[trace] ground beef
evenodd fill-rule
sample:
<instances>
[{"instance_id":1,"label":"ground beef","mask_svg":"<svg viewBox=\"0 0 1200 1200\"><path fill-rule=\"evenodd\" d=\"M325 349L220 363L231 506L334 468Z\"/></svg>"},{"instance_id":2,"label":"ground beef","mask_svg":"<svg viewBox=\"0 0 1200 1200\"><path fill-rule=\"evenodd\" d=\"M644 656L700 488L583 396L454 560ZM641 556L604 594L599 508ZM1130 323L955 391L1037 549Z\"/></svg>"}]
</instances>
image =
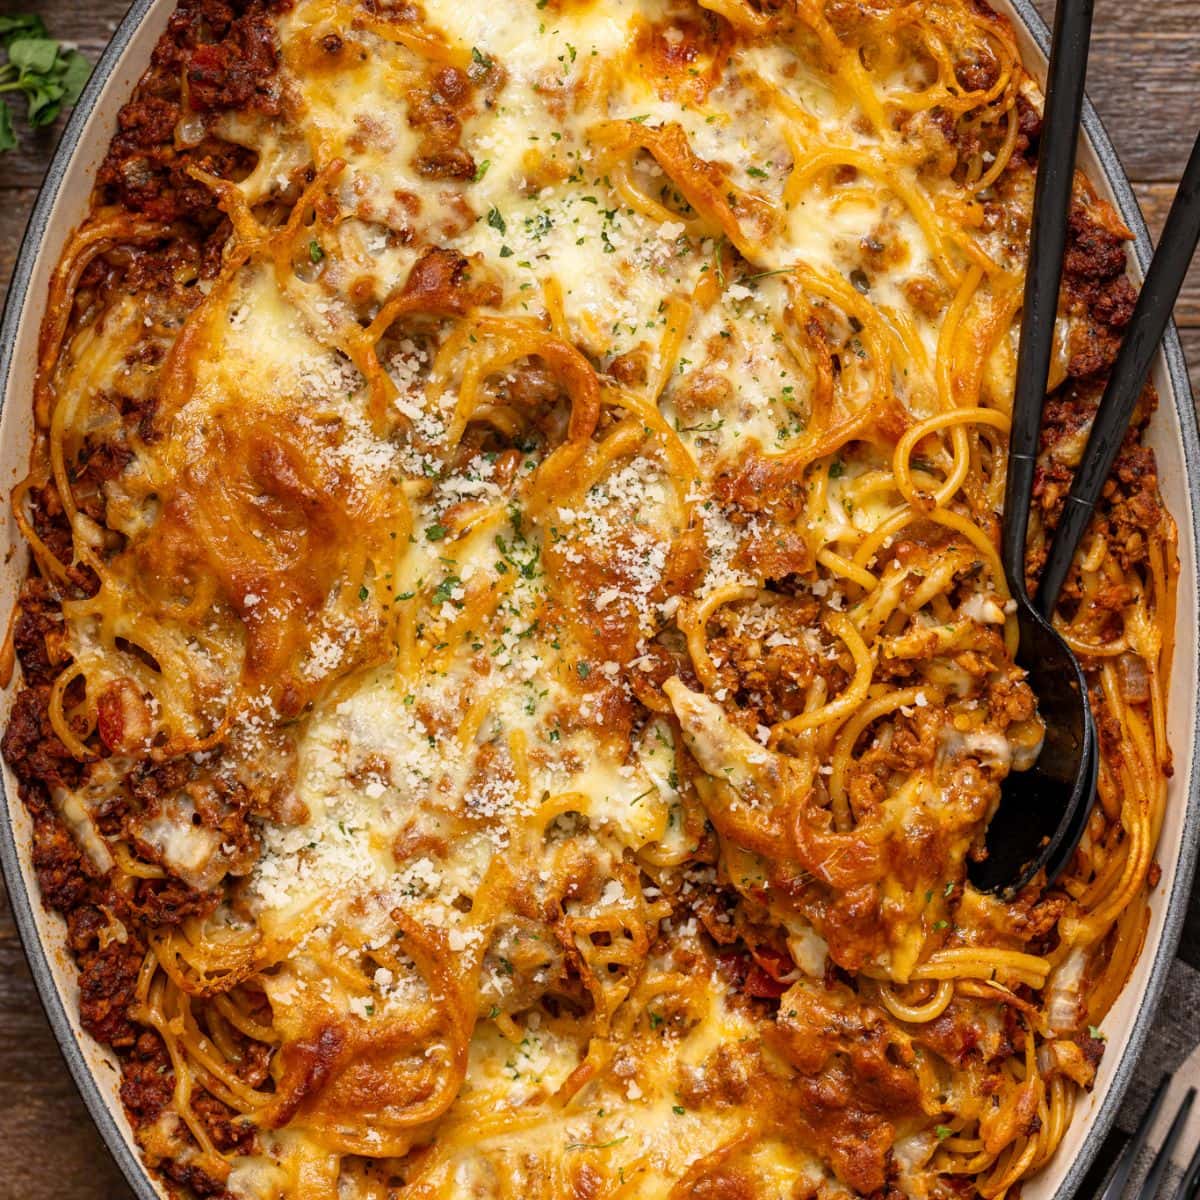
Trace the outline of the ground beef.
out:
<instances>
[{"instance_id":1,"label":"ground beef","mask_svg":"<svg viewBox=\"0 0 1200 1200\"><path fill-rule=\"evenodd\" d=\"M85 863L72 837L59 820L45 809L35 814L32 860L44 904L49 908L68 913L77 905L86 901L91 893L91 883Z\"/></svg>"},{"instance_id":2,"label":"ground beef","mask_svg":"<svg viewBox=\"0 0 1200 1200\"><path fill-rule=\"evenodd\" d=\"M169 1102L174 1088L174 1078L166 1048L158 1034L151 1031L144 1031L138 1037L130 1054L123 1062L123 1080L120 1091L122 1100L135 1125L153 1122Z\"/></svg>"},{"instance_id":3,"label":"ground beef","mask_svg":"<svg viewBox=\"0 0 1200 1200\"><path fill-rule=\"evenodd\" d=\"M189 1194L193 1195L201 1200L224 1200L231 1196L222 1183L214 1179L195 1163L186 1163L175 1160L165 1160L159 1164L159 1169L169 1181L189 1190Z\"/></svg>"},{"instance_id":4,"label":"ground beef","mask_svg":"<svg viewBox=\"0 0 1200 1200\"><path fill-rule=\"evenodd\" d=\"M24 783L34 782L50 787L73 787L81 780L81 767L53 731L46 711L50 690L48 685L40 684L34 687L25 687L18 692L6 731L0 746L6 761Z\"/></svg>"},{"instance_id":5,"label":"ground beef","mask_svg":"<svg viewBox=\"0 0 1200 1200\"><path fill-rule=\"evenodd\" d=\"M202 1121L217 1148L224 1152L245 1155L253 1153L255 1140L254 1127L243 1119L232 1109L219 1100L206 1093L199 1093L193 1101L193 1108Z\"/></svg>"},{"instance_id":6,"label":"ground beef","mask_svg":"<svg viewBox=\"0 0 1200 1200\"><path fill-rule=\"evenodd\" d=\"M169 927L177 925L187 917L211 911L216 902L216 897L210 894L198 892L179 879L169 876L162 879L139 879L132 896L126 901L125 907L141 923L155 927Z\"/></svg>"},{"instance_id":7,"label":"ground beef","mask_svg":"<svg viewBox=\"0 0 1200 1200\"><path fill-rule=\"evenodd\" d=\"M1018 93L1016 100L1016 110L1018 118L1018 134L1016 152L1030 160L1036 156L1037 141L1040 135L1042 124L1041 114L1037 110L1022 94Z\"/></svg>"},{"instance_id":8,"label":"ground beef","mask_svg":"<svg viewBox=\"0 0 1200 1200\"><path fill-rule=\"evenodd\" d=\"M223 177L240 177L253 168L254 155L242 148L207 135L187 146L176 144L175 132L185 116L197 119L232 109L269 114L278 112L279 98L275 79L278 57L270 14L274 7L257 0L233 4L224 0L183 0L169 21L133 99L118 114L118 128L97 177L97 190L103 201L166 222L184 217L208 229L221 220L206 186L186 173L192 164Z\"/></svg>"},{"instance_id":9,"label":"ground beef","mask_svg":"<svg viewBox=\"0 0 1200 1200\"><path fill-rule=\"evenodd\" d=\"M132 1046L137 1039L138 1029L129 1019L128 1010L135 997L135 987L145 952L140 945L130 940L125 942L113 941L93 955L81 961L79 977L81 1021L84 1029L99 1041L118 1048Z\"/></svg>"},{"instance_id":10,"label":"ground beef","mask_svg":"<svg viewBox=\"0 0 1200 1200\"><path fill-rule=\"evenodd\" d=\"M421 175L437 179L470 179L475 175L476 165L470 153L461 146L462 120L471 110L472 85L468 75L454 67L440 67L433 70L424 84L409 93L409 123L420 135L414 166Z\"/></svg>"},{"instance_id":11,"label":"ground beef","mask_svg":"<svg viewBox=\"0 0 1200 1200\"><path fill-rule=\"evenodd\" d=\"M13 631L14 650L26 683L32 685L47 685L53 682L65 659L64 628L59 609L59 600L50 584L40 577L30 577L22 586L18 600L17 615Z\"/></svg>"}]
</instances>

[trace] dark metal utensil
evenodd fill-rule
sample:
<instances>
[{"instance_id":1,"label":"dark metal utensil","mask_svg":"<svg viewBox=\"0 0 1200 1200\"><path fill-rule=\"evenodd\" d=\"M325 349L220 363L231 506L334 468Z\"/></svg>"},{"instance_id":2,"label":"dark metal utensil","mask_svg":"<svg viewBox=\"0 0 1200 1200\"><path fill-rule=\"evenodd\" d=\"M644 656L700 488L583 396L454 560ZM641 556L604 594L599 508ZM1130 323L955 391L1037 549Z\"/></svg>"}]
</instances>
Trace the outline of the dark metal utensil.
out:
<instances>
[{"instance_id":1,"label":"dark metal utensil","mask_svg":"<svg viewBox=\"0 0 1200 1200\"><path fill-rule=\"evenodd\" d=\"M1162 1107L1172 1078L1169 1073L1162 1078L1137 1128L1118 1156L1106 1185L1096 1200L1121 1200ZM1133 1196L1133 1200L1156 1200L1171 1164L1174 1150L1185 1128L1196 1094L1196 1088L1188 1088L1180 1105L1143 1181ZM1184 1169L1182 1179L1169 1195L1169 1200L1195 1200L1200 1190L1200 1145Z\"/></svg>"},{"instance_id":2,"label":"dark metal utensil","mask_svg":"<svg viewBox=\"0 0 1200 1200\"><path fill-rule=\"evenodd\" d=\"M1191 153L1090 432L1088 441L1041 574L1036 600L1038 609L1049 619L1081 539L1122 442L1200 238L1200 136ZM1067 865L1087 821L1091 804L1080 804L1064 823L1055 849L1045 858L1047 877L1052 880Z\"/></svg>"},{"instance_id":3,"label":"dark metal utensil","mask_svg":"<svg viewBox=\"0 0 1200 1200\"><path fill-rule=\"evenodd\" d=\"M1056 11L1043 114L1010 437L1001 551L1009 587L1016 604L1019 631L1018 664L1026 670L1047 730L1037 762L1027 771L1010 773L1002 784L1000 804L986 834L987 858L969 866L970 881L979 889L1014 894L1060 849L1078 811L1086 810L1095 787L1097 767L1094 729L1082 669L1061 637L1029 598L1025 583L1025 546L1033 480L1055 325L1093 8L1092 0L1060 0Z\"/></svg>"},{"instance_id":4,"label":"dark metal utensil","mask_svg":"<svg viewBox=\"0 0 1200 1200\"><path fill-rule=\"evenodd\" d=\"M1071 565L1076 548L1090 520L1096 502L1115 461L1200 238L1200 140L1198 136L1178 188L1117 357L1091 427L1085 452L1077 469L1038 585L1037 606L1049 617Z\"/></svg>"},{"instance_id":5,"label":"dark metal utensil","mask_svg":"<svg viewBox=\"0 0 1200 1200\"><path fill-rule=\"evenodd\" d=\"M1024 583L1025 542L1042 407L1053 336L1091 13L1091 0L1062 0L1056 15L1037 180L1013 414L1002 543L1006 575L1016 602L1020 639L1016 661L1027 670L1047 730L1042 751L1030 772L1009 774L1002 786L1001 804L987 834L988 859L970 868L975 886L1011 895L1043 868L1050 881L1067 865L1087 821L1096 782L1099 750L1082 670L1049 621L1080 541L1118 453L1200 237L1200 137L1194 145L1095 418L1040 579L1036 605L1029 600Z\"/></svg>"}]
</instances>

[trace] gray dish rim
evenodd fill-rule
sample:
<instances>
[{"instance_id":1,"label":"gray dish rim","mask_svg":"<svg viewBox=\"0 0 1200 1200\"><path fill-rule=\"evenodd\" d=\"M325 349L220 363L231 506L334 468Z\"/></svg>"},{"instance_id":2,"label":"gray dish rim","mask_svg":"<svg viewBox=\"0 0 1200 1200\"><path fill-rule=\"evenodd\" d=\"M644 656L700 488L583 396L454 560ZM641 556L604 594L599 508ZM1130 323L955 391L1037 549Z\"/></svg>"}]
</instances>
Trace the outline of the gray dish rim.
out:
<instances>
[{"instance_id":1,"label":"gray dish rim","mask_svg":"<svg viewBox=\"0 0 1200 1200\"><path fill-rule=\"evenodd\" d=\"M8 809L6 790L0 775L0 863L20 937L42 1005L71 1076L104 1143L139 1200L162 1200L146 1165L122 1131L87 1062L40 935ZM1200 844L1200 754L1195 754L1187 786L1183 841L1160 936L1127 1047L1099 1109L1093 1114L1082 1146L1051 1200L1070 1200L1090 1167L1119 1110L1149 1032L1181 934ZM87 118L143 19L159 0L134 0L101 56L63 132L36 199L18 253L0 324L0 408L6 395L18 323L27 302L34 261L56 199L73 164ZM1172 385L1192 503L1192 544L1200 551L1200 434L1186 366L1176 328L1172 321L1161 348ZM1134 254L1144 274L1153 246L1133 190L1102 122L1090 101L1085 102L1082 127L1113 191L1121 217L1134 233ZM1045 56L1049 46L1049 30L1032 0L1006 0ZM1200 704L1193 722L1193 745L1200 748Z\"/></svg>"}]
</instances>

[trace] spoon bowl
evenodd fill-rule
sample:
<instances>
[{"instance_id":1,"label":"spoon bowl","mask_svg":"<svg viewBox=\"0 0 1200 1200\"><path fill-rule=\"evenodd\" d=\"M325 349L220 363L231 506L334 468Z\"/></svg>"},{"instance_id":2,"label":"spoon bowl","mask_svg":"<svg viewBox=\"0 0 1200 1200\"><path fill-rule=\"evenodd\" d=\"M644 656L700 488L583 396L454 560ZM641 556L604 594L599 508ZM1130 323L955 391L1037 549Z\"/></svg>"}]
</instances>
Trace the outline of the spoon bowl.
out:
<instances>
[{"instance_id":1,"label":"spoon bowl","mask_svg":"<svg viewBox=\"0 0 1200 1200\"><path fill-rule=\"evenodd\" d=\"M1010 772L1001 785L1001 800L986 834L987 858L971 864L968 873L975 887L1011 898L1044 867L1051 878L1066 864L1086 820L1096 781L1098 761L1095 732L1082 669L1060 635L1021 591L1015 596L1020 639L1017 663L1026 670L1045 727L1044 742L1031 769Z\"/></svg>"}]
</instances>

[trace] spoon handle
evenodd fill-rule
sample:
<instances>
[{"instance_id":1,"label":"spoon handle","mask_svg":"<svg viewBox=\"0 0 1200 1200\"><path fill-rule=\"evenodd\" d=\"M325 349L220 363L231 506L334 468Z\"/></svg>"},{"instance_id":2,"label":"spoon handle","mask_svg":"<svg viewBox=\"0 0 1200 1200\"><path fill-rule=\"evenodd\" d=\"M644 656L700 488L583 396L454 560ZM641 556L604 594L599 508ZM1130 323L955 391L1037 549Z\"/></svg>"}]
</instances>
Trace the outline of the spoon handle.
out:
<instances>
[{"instance_id":1,"label":"spoon handle","mask_svg":"<svg viewBox=\"0 0 1200 1200\"><path fill-rule=\"evenodd\" d=\"M1200 238L1200 141L1197 137L1094 420L1089 439L1057 527L1040 580L1037 602L1043 614L1051 613L1098 498L1112 468Z\"/></svg>"},{"instance_id":2,"label":"spoon handle","mask_svg":"<svg viewBox=\"0 0 1200 1200\"><path fill-rule=\"evenodd\" d=\"M1027 529L1034 472L1056 320L1074 168L1094 0L1059 0L1056 11L1040 138L1009 447L1001 551L1009 586L1014 595L1026 596L1024 574Z\"/></svg>"}]
</instances>

